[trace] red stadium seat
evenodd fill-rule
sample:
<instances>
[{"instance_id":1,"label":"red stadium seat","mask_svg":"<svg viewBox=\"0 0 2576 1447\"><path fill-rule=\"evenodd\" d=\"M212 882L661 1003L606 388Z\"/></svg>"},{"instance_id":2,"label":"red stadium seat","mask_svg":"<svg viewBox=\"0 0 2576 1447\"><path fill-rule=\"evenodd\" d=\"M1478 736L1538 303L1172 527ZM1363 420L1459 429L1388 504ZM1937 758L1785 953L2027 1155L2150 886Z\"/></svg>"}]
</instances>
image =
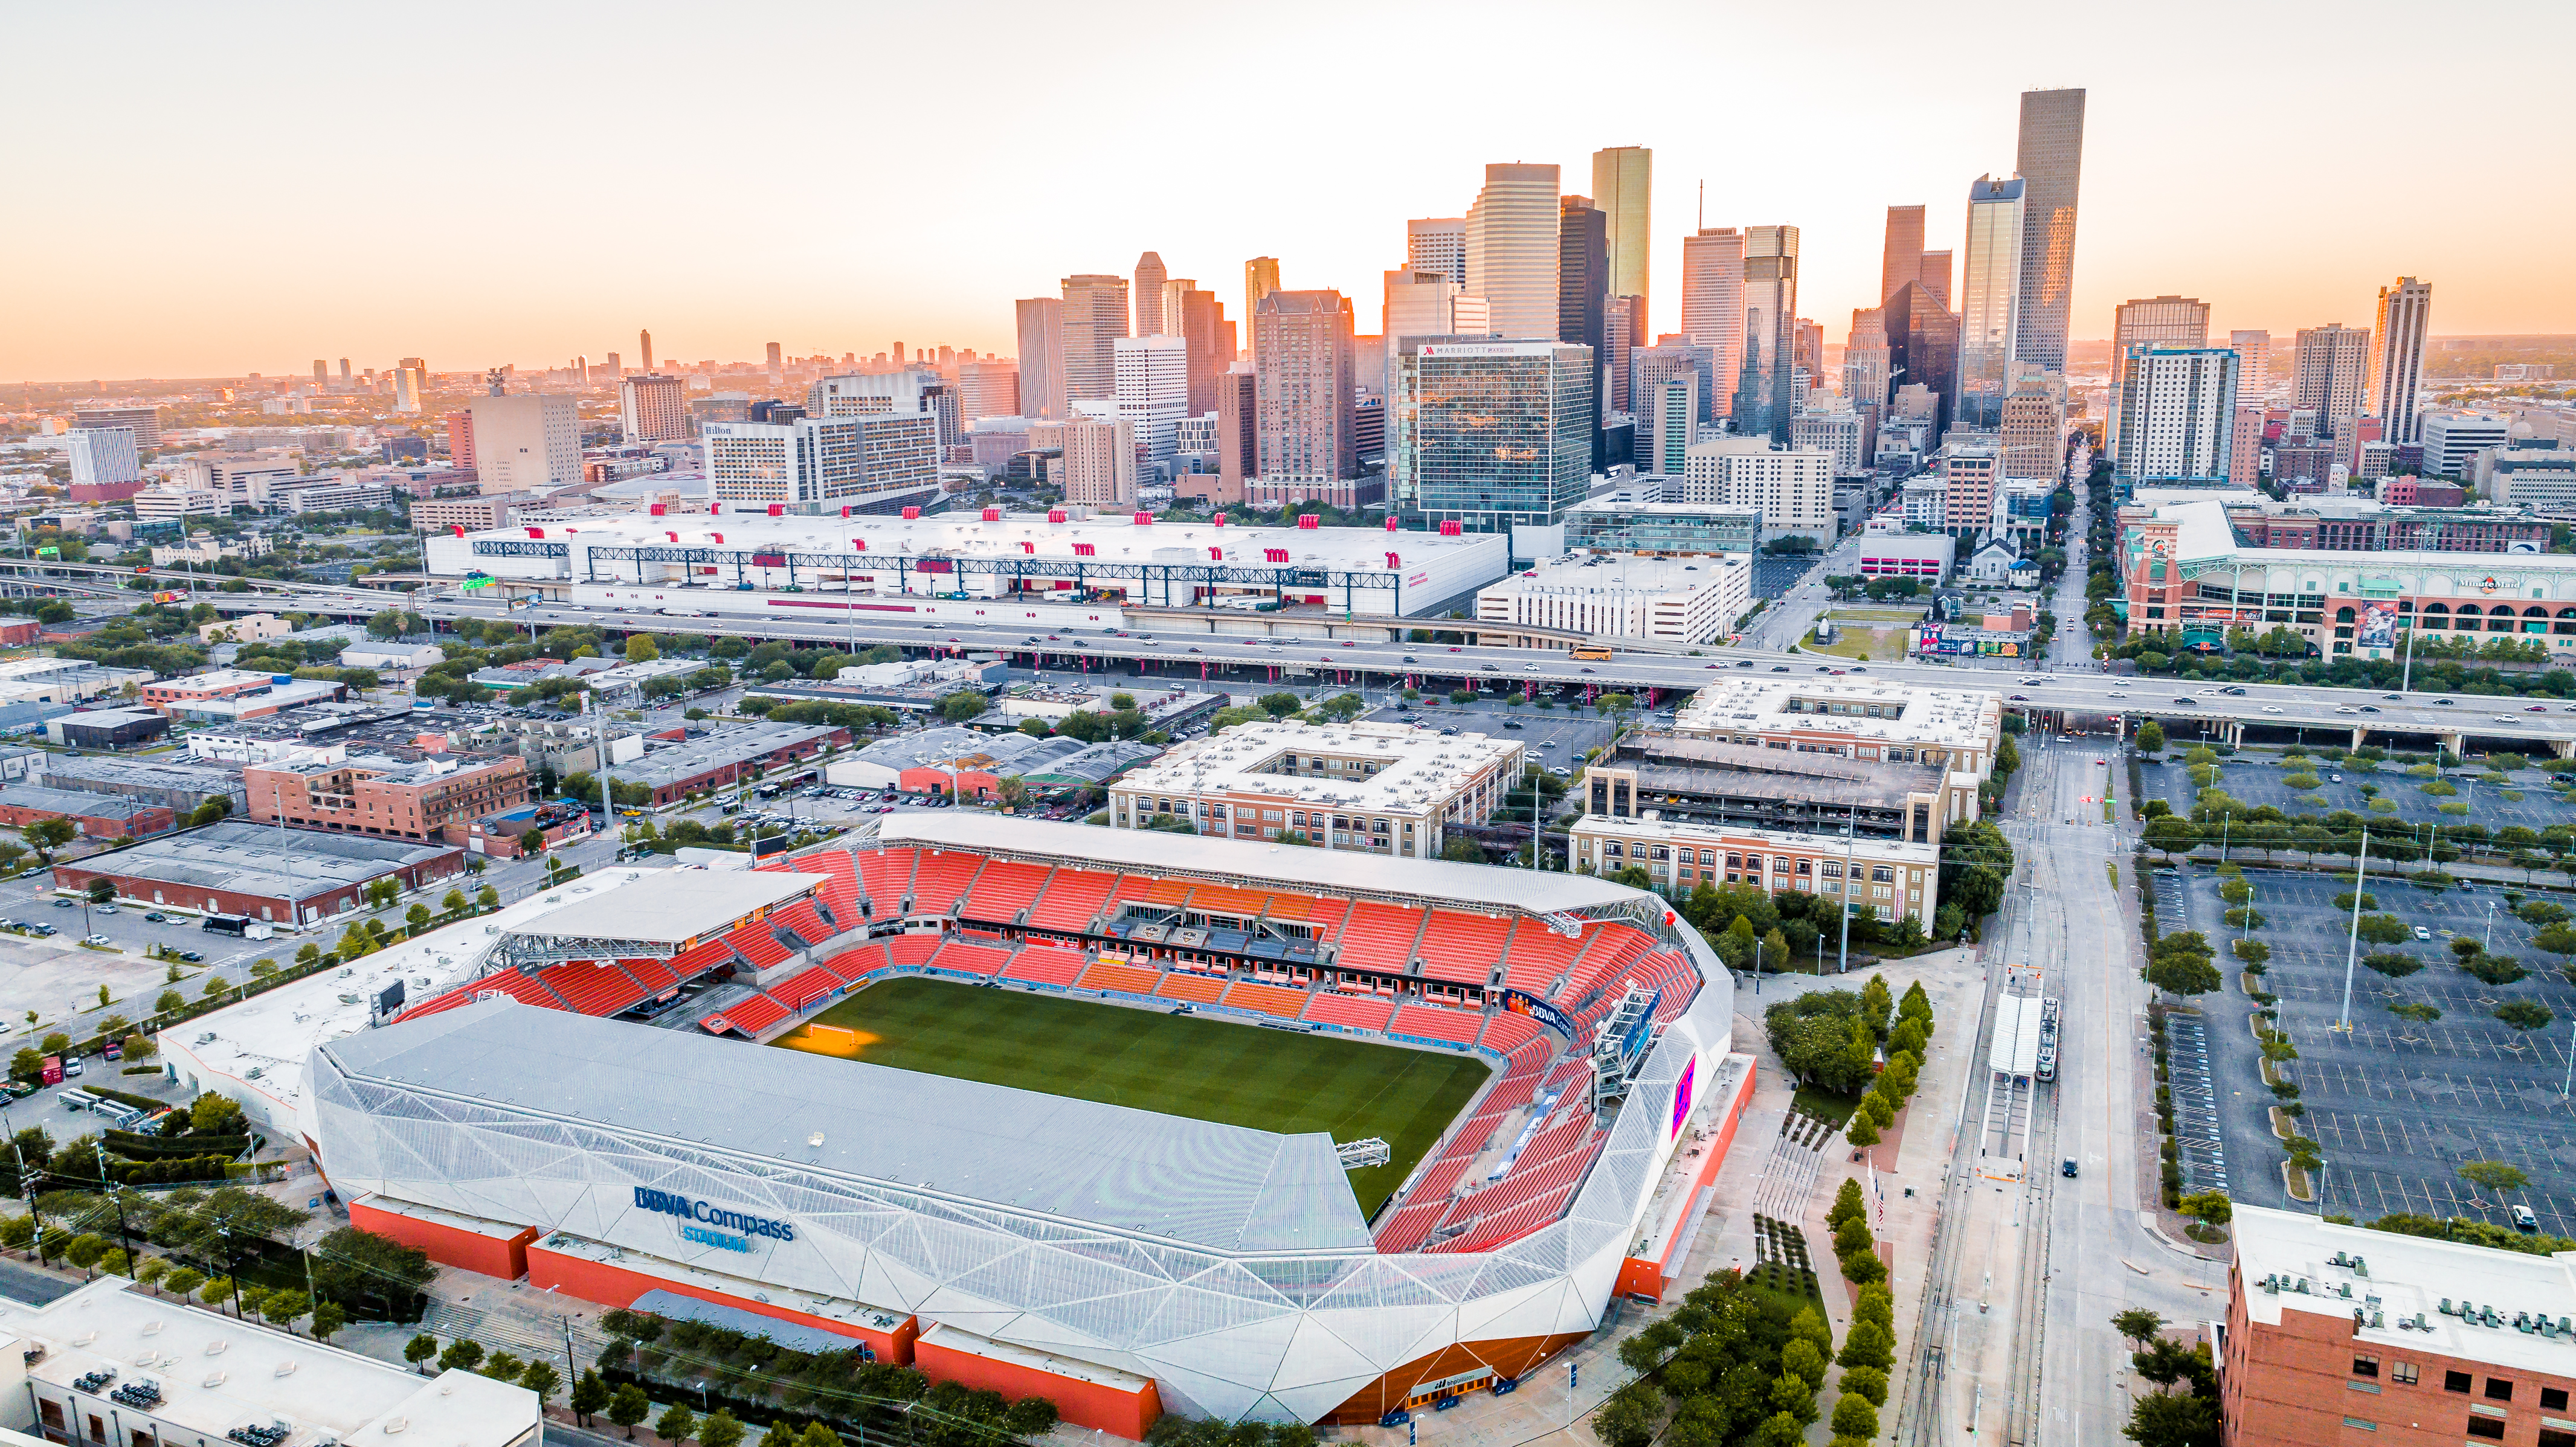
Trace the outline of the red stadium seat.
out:
<instances>
[{"instance_id":1,"label":"red stadium seat","mask_svg":"<svg viewBox=\"0 0 2576 1447\"><path fill-rule=\"evenodd\" d=\"M1162 975L1155 969L1102 961L1094 963L1082 973L1075 983L1080 988L1120 992L1151 996Z\"/></svg>"},{"instance_id":2,"label":"red stadium seat","mask_svg":"<svg viewBox=\"0 0 2576 1447\"><path fill-rule=\"evenodd\" d=\"M1238 981L1227 990L1222 1002L1229 1006L1291 1019L1297 1018L1308 1002L1308 992L1283 988L1246 981Z\"/></svg>"},{"instance_id":3,"label":"red stadium seat","mask_svg":"<svg viewBox=\"0 0 2576 1447\"><path fill-rule=\"evenodd\" d=\"M986 862L982 855L954 850L925 850L911 888L915 913L937 915L951 914L958 900L966 894Z\"/></svg>"},{"instance_id":4,"label":"red stadium seat","mask_svg":"<svg viewBox=\"0 0 2576 1447\"><path fill-rule=\"evenodd\" d=\"M1012 958L1012 952L1008 946L997 943L978 943L952 938L927 959L930 968L957 971L983 977L999 974Z\"/></svg>"},{"instance_id":5,"label":"red stadium seat","mask_svg":"<svg viewBox=\"0 0 2576 1447\"><path fill-rule=\"evenodd\" d=\"M1032 944L1023 947L1003 972L1003 978L1070 987L1081 973L1087 960L1081 952L1064 948Z\"/></svg>"},{"instance_id":6,"label":"red stadium seat","mask_svg":"<svg viewBox=\"0 0 2576 1447\"><path fill-rule=\"evenodd\" d=\"M1302 1017L1310 1021L1350 1028L1383 1031L1393 1013L1394 1001L1381 997L1356 995L1333 991L1316 991L1310 998Z\"/></svg>"},{"instance_id":7,"label":"red stadium seat","mask_svg":"<svg viewBox=\"0 0 2576 1447\"><path fill-rule=\"evenodd\" d=\"M1101 914L1119 880L1117 874L1060 867L1052 874L1043 893L1030 906L1029 928L1071 933L1083 931L1095 917Z\"/></svg>"},{"instance_id":8,"label":"red stadium seat","mask_svg":"<svg viewBox=\"0 0 2576 1447\"><path fill-rule=\"evenodd\" d=\"M1424 962L1423 977L1479 987L1486 985L1496 965L1500 962L1514 921L1449 910L1434 911L1416 950Z\"/></svg>"},{"instance_id":9,"label":"red stadium seat","mask_svg":"<svg viewBox=\"0 0 2576 1447\"><path fill-rule=\"evenodd\" d=\"M989 862L957 909L960 917L987 924L1006 925L1016 924L1019 911L1030 906L1047 890L1050 867L997 860Z\"/></svg>"},{"instance_id":10,"label":"red stadium seat","mask_svg":"<svg viewBox=\"0 0 2576 1447\"><path fill-rule=\"evenodd\" d=\"M1355 903L1350 920L1342 930L1335 964L1354 969L1371 969L1384 973L1402 973L1415 954L1415 943L1426 923L1423 910L1362 901Z\"/></svg>"},{"instance_id":11,"label":"red stadium seat","mask_svg":"<svg viewBox=\"0 0 2576 1447\"><path fill-rule=\"evenodd\" d=\"M1389 1027L1393 1033L1456 1043L1464 1045L1473 1043L1484 1024L1484 1017L1479 1014L1408 1002L1399 1006Z\"/></svg>"},{"instance_id":12,"label":"red stadium seat","mask_svg":"<svg viewBox=\"0 0 2576 1447\"><path fill-rule=\"evenodd\" d=\"M1185 971L1170 971L1163 975L1154 992L1159 997L1213 1005L1221 1000L1228 982L1222 977L1193 974Z\"/></svg>"}]
</instances>

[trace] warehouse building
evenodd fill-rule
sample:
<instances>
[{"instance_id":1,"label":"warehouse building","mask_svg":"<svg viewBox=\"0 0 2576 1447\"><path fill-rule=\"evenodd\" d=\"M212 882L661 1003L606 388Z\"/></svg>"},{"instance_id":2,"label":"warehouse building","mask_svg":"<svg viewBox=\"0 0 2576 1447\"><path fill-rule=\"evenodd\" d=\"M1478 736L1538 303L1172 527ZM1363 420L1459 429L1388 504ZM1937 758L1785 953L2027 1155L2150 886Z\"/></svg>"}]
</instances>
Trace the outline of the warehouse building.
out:
<instances>
[{"instance_id":1,"label":"warehouse building","mask_svg":"<svg viewBox=\"0 0 2576 1447\"><path fill-rule=\"evenodd\" d=\"M232 813L242 814L247 801L240 767L178 758L113 757L94 755L44 754L41 758L41 783L49 788L127 797L163 807L184 817L214 798L228 800Z\"/></svg>"},{"instance_id":2,"label":"warehouse building","mask_svg":"<svg viewBox=\"0 0 2576 1447\"><path fill-rule=\"evenodd\" d=\"M620 785L640 784L650 790L655 807L679 801L692 793L723 788L799 762L851 741L847 728L762 722L732 724L713 730L671 731L680 736L649 735L646 754L636 762L614 766L613 779Z\"/></svg>"},{"instance_id":3,"label":"warehouse building","mask_svg":"<svg viewBox=\"0 0 2576 1447\"><path fill-rule=\"evenodd\" d=\"M120 900L194 911L240 915L289 928L318 925L362 908L366 886L379 878L393 878L405 889L424 889L462 872L464 851L454 846L337 835L228 821L52 868L57 888L81 892L101 878L112 883Z\"/></svg>"},{"instance_id":4,"label":"warehouse building","mask_svg":"<svg viewBox=\"0 0 2576 1447\"><path fill-rule=\"evenodd\" d=\"M169 832L178 822L171 808L137 799L23 784L0 786L0 824L19 829L46 819L63 818L74 822L83 837L95 839L138 838Z\"/></svg>"},{"instance_id":5,"label":"warehouse building","mask_svg":"<svg viewBox=\"0 0 2576 1447\"><path fill-rule=\"evenodd\" d=\"M55 744L84 749L115 749L129 746L168 733L170 717L152 708L112 708L72 712L45 721L47 736Z\"/></svg>"},{"instance_id":6,"label":"warehouse building","mask_svg":"<svg viewBox=\"0 0 2576 1447\"><path fill-rule=\"evenodd\" d=\"M1480 624L1520 626L1596 637L1644 637L1691 645L1721 640L1752 607L1751 558L1743 553L1692 560L1568 554L1515 574L1479 591L1475 616Z\"/></svg>"}]
</instances>

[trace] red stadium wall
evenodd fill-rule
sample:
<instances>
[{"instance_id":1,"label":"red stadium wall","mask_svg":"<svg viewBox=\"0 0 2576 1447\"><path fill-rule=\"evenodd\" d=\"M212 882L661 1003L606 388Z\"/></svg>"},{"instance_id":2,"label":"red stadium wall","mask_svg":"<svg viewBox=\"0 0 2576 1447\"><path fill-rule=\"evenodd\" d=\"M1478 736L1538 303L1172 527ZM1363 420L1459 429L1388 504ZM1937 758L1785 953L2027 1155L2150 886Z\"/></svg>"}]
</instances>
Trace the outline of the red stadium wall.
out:
<instances>
[{"instance_id":1,"label":"red stadium wall","mask_svg":"<svg viewBox=\"0 0 2576 1447\"><path fill-rule=\"evenodd\" d=\"M864 1341L878 1360L899 1364L914 1364L918 1323L908 1315L891 1333L812 1315L579 1256L533 1247L525 1253L530 1286L556 1290L607 1306L626 1307L647 1291L658 1289Z\"/></svg>"},{"instance_id":2,"label":"red stadium wall","mask_svg":"<svg viewBox=\"0 0 2576 1447\"><path fill-rule=\"evenodd\" d=\"M1589 1331L1542 1336L1457 1343L1391 1371L1337 1407L1325 1419L1337 1425L1374 1424L1392 1409L1405 1406L1423 1383L1443 1381L1474 1370L1489 1370L1497 1377L1519 1378L1565 1349L1587 1338Z\"/></svg>"},{"instance_id":3,"label":"red stadium wall","mask_svg":"<svg viewBox=\"0 0 2576 1447\"><path fill-rule=\"evenodd\" d=\"M540 1233L532 1226L507 1236L475 1232L408 1215L385 1211L360 1200L350 1203L351 1225L423 1251L438 1263L512 1282L528 1272L528 1246Z\"/></svg>"},{"instance_id":4,"label":"red stadium wall","mask_svg":"<svg viewBox=\"0 0 2576 1447\"><path fill-rule=\"evenodd\" d=\"M1696 1178L1683 1198L1694 1202L1700 1191L1711 1185L1723 1164L1752 1095L1756 1070L1750 1058L1735 1095L1714 1127ZM1690 1233L1676 1230L1668 1240L1664 1259L1626 1258L1614 1290L1623 1295L1650 1297L1660 1302L1685 1263L1671 1259Z\"/></svg>"},{"instance_id":5,"label":"red stadium wall","mask_svg":"<svg viewBox=\"0 0 2576 1447\"><path fill-rule=\"evenodd\" d=\"M1162 1414L1157 1388L1149 1377L1135 1394L1106 1383L1081 1381L1037 1368L956 1350L931 1342L920 1343L914 1365L934 1379L956 1382L971 1389L992 1390L1013 1398L1029 1395L1042 1395L1055 1403L1064 1422L1101 1431L1132 1441L1142 1441L1147 1428Z\"/></svg>"}]
</instances>

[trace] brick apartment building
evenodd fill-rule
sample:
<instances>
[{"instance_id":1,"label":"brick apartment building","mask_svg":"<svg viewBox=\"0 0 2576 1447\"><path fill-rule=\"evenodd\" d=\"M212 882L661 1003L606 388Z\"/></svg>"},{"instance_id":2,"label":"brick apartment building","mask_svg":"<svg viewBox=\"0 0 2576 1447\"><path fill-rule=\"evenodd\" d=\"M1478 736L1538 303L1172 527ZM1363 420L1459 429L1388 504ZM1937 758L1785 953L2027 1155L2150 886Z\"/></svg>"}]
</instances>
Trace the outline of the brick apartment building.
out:
<instances>
[{"instance_id":1,"label":"brick apartment building","mask_svg":"<svg viewBox=\"0 0 2576 1447\"><path fill-rule=\"evenodd\" d=\"M243 770L249 819L293 827L399 840L466 844L474 821L532 802L535 788L525 759L515 756L463 756L435 754L410 762L363 760L254 763Z\"/></svg>"},{"instance_id":2,"label":"brick apartment building","mask_svg":"<svg viewBox=\"0 0 2576 1447\"><path fill-rule=\"evenodd\" d=\"M2232 1447L2300 1447L2368 1442L2380 1447L2481 1447L2575 1447L2576 1283L2570 1256L2538 1256L2330 1223L2306 1214L2239 1205L2233 1219L2235 1247L2228 1314L2217 1345L2225 1442Z\"/></svg>"}]
</instances>

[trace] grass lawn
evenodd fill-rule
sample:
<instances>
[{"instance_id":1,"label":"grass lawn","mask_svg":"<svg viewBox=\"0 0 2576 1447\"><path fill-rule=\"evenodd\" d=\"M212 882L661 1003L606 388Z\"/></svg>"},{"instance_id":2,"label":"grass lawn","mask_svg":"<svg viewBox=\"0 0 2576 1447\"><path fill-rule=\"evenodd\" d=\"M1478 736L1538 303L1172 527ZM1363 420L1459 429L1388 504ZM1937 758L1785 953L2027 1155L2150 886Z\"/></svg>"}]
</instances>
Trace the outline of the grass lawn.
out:
<instances>
[{"instance_id":1,"label":"grass lawn","mask_svg":"<svg viewBox=\"0 0 2576 1447\"><path fill-rule=\"evenodd\" d=\"M1813 634L1799 645L1802 651L1863 661L1904 661L1908 630L1902 627L1891 629L1875 629L1852 624L1837 618L1837 641L1831 644L1820 644L1813 641Z\"/></svg>"},{"instance_id":2,"label":"grass lawn","mask_svg":"<svg viewBox=\"0 0 2576 1447\"><path fill-rule=\"evenodd\" d=\"M774 1044L899 1068L1280 1133L1329 1132L1338 1143L1379 1136L1392 1147L1390 1164L1349 1173L1363 1215L1374 1214L1491 1072L1481 1057L1457 1056L1050 996L911 977L880 983L830 1008L810 1023Z\"/></svg>"},{"instance_id":3,"label":"grass lawn","mask_svg":"<svg viewBox=\"0 0 2576 1447\"><path fill-rule=\"evenodd\" d=\"M1799 1086L1793 1094L1793 1109L1809 1116L1824 1120L1837 1129L1846 1124L1859 1103L1860 1096L1833 1093L1814 1086Z\"/></svg>"}]
</instances>

